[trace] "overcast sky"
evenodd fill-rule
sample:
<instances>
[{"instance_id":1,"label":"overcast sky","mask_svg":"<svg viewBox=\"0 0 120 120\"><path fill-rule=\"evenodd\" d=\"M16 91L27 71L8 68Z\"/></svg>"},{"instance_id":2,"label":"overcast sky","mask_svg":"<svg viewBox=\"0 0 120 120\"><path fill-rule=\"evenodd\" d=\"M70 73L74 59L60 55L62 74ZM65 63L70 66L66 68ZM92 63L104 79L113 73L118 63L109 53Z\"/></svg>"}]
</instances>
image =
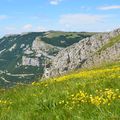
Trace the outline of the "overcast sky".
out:
<instances>
[{"instance_id":1,"label":"overcast sky","mask_svg":"<svg viewBox=\"0 0 120 120\"><path fill-rule=\"evenodd\" d=\"M118 28L120 27L120 0L0 0L0 36L2 36L6 34L12 34L24 32L39 31L55 30L70 31L109 31L113 29Z\"/></svg>"}]
</instances>

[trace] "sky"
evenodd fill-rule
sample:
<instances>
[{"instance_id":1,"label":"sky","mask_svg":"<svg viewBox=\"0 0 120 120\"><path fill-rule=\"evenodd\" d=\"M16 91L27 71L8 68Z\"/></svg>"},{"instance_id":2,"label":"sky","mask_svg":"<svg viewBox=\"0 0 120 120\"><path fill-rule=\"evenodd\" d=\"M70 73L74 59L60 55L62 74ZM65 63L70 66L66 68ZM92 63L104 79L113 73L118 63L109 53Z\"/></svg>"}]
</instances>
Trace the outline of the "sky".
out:
<instances>
[{"instance_id":1,"label":"sky","mask_svg":"<svg viewBox=\"0 0 120 120\"><path fill-rule=\"evenodd\" d=\"M8 34L16 34L26 32L37 32L53 30L68 31L74 31L78 32L85 31L93 32L106 31L110 31L112 30L120 27L120 0L0 0L0 36L2 36Z\"/></svg>"}]
</instances>

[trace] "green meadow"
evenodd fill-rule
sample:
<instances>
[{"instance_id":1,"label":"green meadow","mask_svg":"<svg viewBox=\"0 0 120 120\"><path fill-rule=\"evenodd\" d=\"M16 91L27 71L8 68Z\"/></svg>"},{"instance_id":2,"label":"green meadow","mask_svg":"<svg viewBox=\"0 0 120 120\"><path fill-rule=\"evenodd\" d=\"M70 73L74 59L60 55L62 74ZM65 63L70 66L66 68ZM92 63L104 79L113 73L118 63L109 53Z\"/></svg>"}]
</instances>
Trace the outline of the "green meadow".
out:
<instances>
[{"instance_id":1,"label":"green meadow","mask_svg":"<svg viewBox=\"0 0 120 120\"><path fill-rule=\"evenodd\" d=\"M32 84L26 85L18 85L12 88L6 90L1 88L0 91L0 120L120 120L120 62L116 62L116 63L105 65L101 67L88 70L80 70L69 73L59 77L52 78L38 82L33 82Z\"/></svg>"}]
</instances>

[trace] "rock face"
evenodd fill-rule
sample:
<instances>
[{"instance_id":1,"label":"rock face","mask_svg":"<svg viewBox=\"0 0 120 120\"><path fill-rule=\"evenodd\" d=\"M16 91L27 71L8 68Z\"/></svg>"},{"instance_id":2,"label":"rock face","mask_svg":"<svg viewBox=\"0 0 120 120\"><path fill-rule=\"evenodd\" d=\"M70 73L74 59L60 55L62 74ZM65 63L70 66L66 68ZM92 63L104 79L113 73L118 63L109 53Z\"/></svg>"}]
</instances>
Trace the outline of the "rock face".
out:
<instances>
[{"instance_id":1,"label":"rock face","mask_svg":"<svg viewBox=\"0 0 120 120\"><path fill-rule=\"evenodd\" d=\"M40 65L39 60L38 58L28 58L25 56L23 56L22 59L22 65L24 66L28 65L29 66L35 66L39 67L39 63Z\"/></svg>"},{"instance_id":2,"label":"rock face","mask_svg":"<svg viewBox=\"0 0 120 120\"><path fill-rule=\"evenodd\" d=\"M119 43L115 43L113 46L108 48L104 51L102 51L98 54L96 54L87 59L83 65L80 67L84 68L88 68L89 66L89 68L94 66L101 65L101 64L115 61L119 61L120 59L120 41Z\"/></svg>"},{"instance_id":3,"label":"rock face","mask_svg":"<svg viewBox=\"0 0 120 120\"><path fill-rule=\"evenodd\" d=\"M40 50L45 51L50 51L48 50L55 47L51 45L46 43L43 41L42 41L40 37L35 37L37 38L33 41L32 46L32 50L36 50L34 51L39 52Z\"/></svg>"},{"instance_id":4,"label":"rock face","mask_svg":"<svg viewBox=\"0 0 120 120\"><path fill-rule=\"evenodd\" d=\"M52 57L56 56L57 53L62 49L64 48L57 47L50 44L48 44L43 41L42 41L40 37L35 37L37 38L33 41L31 49L33 49L31 50L35 52L35 56L37 57L41 57L41 55L43 55L49 58L54 58Z\"/></svg>"},{"instance_id":5,"label":"rock face","mask_svg":"<svg viewBox=\"0 0 120 120\"><path fill-rule=\"evenodd\" d=\"M104 62L109 62L113 61L118 60L120 59L120 28L109 33L103 33L94 35L91 37L86 38L77 43L66 48L59 52L57 56L54 59L50 68L45 72L43 77L50 77L57 76L69 71L79 68L88 68L93 66L102 64Z\"/></svg>"},{"instance_id":6,"label":"rock face","mask_svg":"<svg viewBox=\"0 0 120 120\"><path fill-rule=\"evenodd\" d=\"M43 41L42 41L40 37L36 37L32 44L32 47L28 46L27 46L25 50L24 48L24 56L22 56L22 65L25 66L33 66L42 67L40 63L41 63L40 58L43 58L43 60L45 56L45 59L53 59L57 52L61 50L60 48L46 43ZM55 51L54 52L52 55L51 51Z\"/></svg>"}]
</instances>

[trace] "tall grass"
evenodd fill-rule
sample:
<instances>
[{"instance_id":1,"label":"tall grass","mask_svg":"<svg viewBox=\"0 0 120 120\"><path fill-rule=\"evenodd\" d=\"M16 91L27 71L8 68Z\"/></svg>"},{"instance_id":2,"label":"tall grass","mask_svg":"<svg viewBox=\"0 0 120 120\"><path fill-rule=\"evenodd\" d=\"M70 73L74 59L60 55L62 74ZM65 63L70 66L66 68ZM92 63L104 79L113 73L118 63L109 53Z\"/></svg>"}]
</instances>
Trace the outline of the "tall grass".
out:
<instances>
[{"instance_id":1,"label":"tall grass","mask_svg":"<svg viewBox=\"0 0 120 120\"><path fill-rule=\"evenodd\" d=\"M59 77L40 82L34 82L30 85L17 86L11 89L7 90L1 89L0 92L0 120L119 120L120 118L120 66L120 62L117 62L119 63L109 65L102 67L90 70L79 71L66 75Z\"/></svg>"}]
</instances>

